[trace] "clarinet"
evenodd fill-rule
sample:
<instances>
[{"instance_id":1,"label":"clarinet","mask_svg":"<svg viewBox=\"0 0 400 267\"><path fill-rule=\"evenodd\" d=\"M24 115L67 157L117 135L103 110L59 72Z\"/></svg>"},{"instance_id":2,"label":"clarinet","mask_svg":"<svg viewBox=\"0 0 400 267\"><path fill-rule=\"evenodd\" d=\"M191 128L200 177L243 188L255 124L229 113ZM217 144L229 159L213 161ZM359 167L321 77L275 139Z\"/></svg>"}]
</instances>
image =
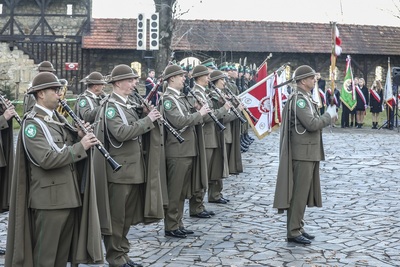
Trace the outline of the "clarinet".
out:
<instances>
[{"instance_id":1,"label":"clarinet","mask_svg":"<svg viewBox=\"0 0 400 267\"><path fill-rule=\"evenodd\" d=\"M251 118L254 122L255 123L259 122L258 121L258 120L245 105L243 105L244 109L246 112ZM227 86L226 88L225 88L230 95L236 100L237 104L242 104L242 101L234 94L233 93Z\"/></svg>"},{"instance_id":2,"label":"clarinet","mask_svg":"<svg viewBox=\"0 0 400 267\"><path fill-rule=\"evenodd\" d=\"M6 108L6 109L10 107L10 105L8 105L5 98L3 97L5 96L0 95L0 100L2 103ZM18 123L20 126L22 122L22 120L18 114L16 113L14 116L14 118Z\"/></svg>"},{"instance_id":3,"label":"clarinet","mask_svg":"<svg viewBox=\"0 0 400 267\"><path fill-rule=\"evenodd\" d=\"M232 106L231 109L231 110L237 117L241 122L242 123L244 123L248 121L242 117L236 109L236 108ZM211 87L214 89L214 90L219 96L221 98L226 102L228 101L221 93L218 88L216 88L214 84L210 82Z\"/></svg>"},{"instance_id":4,"label":"clarinet","mask_svg":"<svg viewBox=\"0 0 400 267\"><path fill-rule=\"evenodd\" d=\"M64 100L59 100L59 101L61 105L68 114L69 115L70 115L73 120L84 133L87 134L89 133L89 130L85 128L84 124L82 122L72 110L68 105L66 101ZM117 172L122 166L115 161L110 155L108 151L106 150L102 144L95 144L96 147L106 159L112 168L114 172Z\"/></svg>"},{"instance_id":5,"label":"clarinet","mask_svg":"<svg viewBox=\"0 0 400 267\"><path fill-rule=\"evenodd\" d=\"M157 120L160 121L173 136L176 137L179 143L183 143L184 142L184 138L168 123L165 119L161 118ZM135 96L139 98L144 106L148 109L150 110L150 107L146 104L145 100L138 92L134 91Z\"/></svg>"},{"instance_id":6,"label":"clarinet","mask_svg":"<svg viewBox=\"0 0 400 267\"><path fill-rule=\"evenodd\" d=\"M211 110L208 114L217 125L222 133L226 128L218 119L212 111ZM195 91L194 93L186 83L185 85L186 89L188 93L190 93L199 104L203 106L204 105L206 104L203 99L200 99L196 96Z\"/></svg>"}]
</instances>

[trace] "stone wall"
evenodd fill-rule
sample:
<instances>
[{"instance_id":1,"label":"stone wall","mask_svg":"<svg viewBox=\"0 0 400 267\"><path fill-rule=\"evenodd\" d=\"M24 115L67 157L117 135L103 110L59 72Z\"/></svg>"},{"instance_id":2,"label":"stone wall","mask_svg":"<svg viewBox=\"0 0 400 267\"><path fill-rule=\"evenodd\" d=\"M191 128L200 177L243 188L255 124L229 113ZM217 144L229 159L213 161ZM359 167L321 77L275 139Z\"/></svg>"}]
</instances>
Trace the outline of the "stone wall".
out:
<instances>
[{"instance_id":1,"label":"stone wall","mask_svg":"<svg viewBox=\"0 0 400 267\"><path fill-rule=\"evenodd\" d=\"M0 43L0 90L2 95L6 91L11 90L11 99L22 99L24 94L28 89L33 78L37 73L37 67L31 59L21 51L16 48L11 51L7 43Z\"/></svg>"},{"instance_id":2,"label":"stone wall","mask_svg":"<svg viewBox=\"0 0 400 267\"><path fill-rule=\"evenodd\" d=\"M54 32L55 35L76 35L86 17L85 16L81 17L75 15L86 15L88 12L81 0L71 0L67 1L63 0L54 0L49 3L48 7L45 11L46 15L46 20ZM26 35L30 34L38 22L40 18L41 11L39 6L36 3L36 1L28 0L21 0L15 8L15 19L23 33L21 33L16 24L14 27L14 34L24 34ZM73 4L73 16L59 16L67 14L67 4ZM0 25L5 25L9 18L8 15L0 18ZM3 4L3 14L9 14L10 12L5 4ZM33 34L36 35L40 35L41 27L38 27ZM44 29L46 35L53 35L46 26ZM17 14L34 14L37 16L23 16ZM9 34L8 30L3 34Z\"/></svg>"}]
</instances>

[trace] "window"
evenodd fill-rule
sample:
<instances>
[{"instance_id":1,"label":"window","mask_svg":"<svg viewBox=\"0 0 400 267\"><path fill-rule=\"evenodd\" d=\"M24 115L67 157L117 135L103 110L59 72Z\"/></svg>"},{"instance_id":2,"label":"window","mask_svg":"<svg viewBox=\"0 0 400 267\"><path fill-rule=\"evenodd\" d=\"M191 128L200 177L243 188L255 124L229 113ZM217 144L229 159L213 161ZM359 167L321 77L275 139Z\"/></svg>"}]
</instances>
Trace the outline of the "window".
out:
<instances>
[{"instance_id":1,"label":"window","mask_svg":"<svg viewBox=\"0 0 400 267\"><path fill-rule=\"evenodd\" d=\"M68 15L72 16L73 14L73 5L71 4L67 4L67 15Z\"/></svg>"}]
</instances>

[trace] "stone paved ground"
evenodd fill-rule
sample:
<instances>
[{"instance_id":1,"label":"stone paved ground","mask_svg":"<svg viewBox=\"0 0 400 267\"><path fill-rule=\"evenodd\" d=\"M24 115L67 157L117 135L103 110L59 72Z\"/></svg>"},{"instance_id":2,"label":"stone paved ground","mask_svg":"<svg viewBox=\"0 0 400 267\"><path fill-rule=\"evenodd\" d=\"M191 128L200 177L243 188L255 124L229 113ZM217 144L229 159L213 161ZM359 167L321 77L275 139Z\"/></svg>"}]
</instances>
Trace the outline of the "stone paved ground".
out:
<instances>
[{"instance_id":1,"label":"stone paved ground","mask_svg":"<svg viewBox=\"0 0 400 267\"><path fill-rule=\"evenodd\" d=\"M275 132L261 140L257 140L243 156L245 169L243 174L226 179L224 193L232 201L226 205L207 203L207 209L215 211L217 215L210 219L190 218L186 209L184 221L186 227L196 232L184 240L164 237L162 223L132 227L129 236L131 243L131 257L145 266L166 266L170 267L201 266L372 266L400 266L400 221L399 217L400 209L400 167L399 163L400 137L398 131L362 129L347 129L334 128L324 130L326 161L321 163L321 180L324 208L311 208L306 211L306 230L317 236L311 246L288 244L285 240L285 215L278 215L272 206L278 162L279 133ZM5 246L7 222L7 214L0 214L0 246ZM4 258L0 258L0 264L4 262Z\"/></svg>"}]
</instances>

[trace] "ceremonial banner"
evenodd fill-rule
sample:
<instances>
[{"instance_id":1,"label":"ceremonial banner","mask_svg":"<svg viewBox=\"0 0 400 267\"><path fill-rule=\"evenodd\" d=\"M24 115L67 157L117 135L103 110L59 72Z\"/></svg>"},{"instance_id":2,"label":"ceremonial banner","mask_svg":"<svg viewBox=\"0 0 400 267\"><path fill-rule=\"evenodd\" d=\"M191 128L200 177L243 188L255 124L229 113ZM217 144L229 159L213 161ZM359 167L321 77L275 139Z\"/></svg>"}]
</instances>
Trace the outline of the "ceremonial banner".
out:
<instances>
[{"instance_id":1,"label":"ceremonial banner","mask_svg":"<svg viewBox=\"0 0 400 267\"><path fill-rule=\"evenodd\" d=\"M337 27L336 22L332 22L332 42L331 61L331 72L330 76L331 82L331 87L333 91L335 89L336 71L336 61L337 57L341 54L342 50L341 46L342 42L339 36L339 31Z\"/></svg>"},{"instance_id":2,"label":"ceremonial banner","mask_svg":"<svg viewBox=\"0 0 400 267\"><path fill-rule=\"evenodd\" d=\"M350 56L347 56L346 62L347 60L346 69L346 74L344 80L342 89L340 94L340 98L343 104L347 106L350 110L353 110L356 106L357 102L355 92L355 86L353 80L353 76L351 68L351 60Z\"/></svg>"},{"instance_id":3,"label":"ceremonial banner","mask_svg":"<svg viewBox=\"0 0 400 267\"><path fill-rule=\"evenodd\" d=\"M315 84L315 86L312 92L312 99L317 103L318 107L318 108L322 108L323 106L323 102L320 95L320 92L317 81Z\"/></svg>"},{"instance_id":4,"label":"ceremonial banner","mask_svg":"<svg viewBox=\"0 0 400 267\"><path fill-rule=\"evenodd\" d=\"M390 62L390 58L388 58L388 67L386 79L385 84L385 90L384 99L387 105L392 109L396 102L396 100L393 95L393 91L391 77Z\"/></svg>"},{"instance_id":5,"label":"ceremonial banner","mask_svg":"<svg viewBox=\"0 0 400 267\"><path fill-rule=\"evenodd\" d=\"M239 95L243 103L258 120L255 124L248 115L244 112L244 114L257 137L261 139L269 134L275 126L279 126L281 116L282 102L282 89L278 88L274 90L274 86L278 83L277 77L281 77L277 75L278 71L282 71L282 66L281 68L258 82L246 91Z\"/></svg>"}]
</instances>

